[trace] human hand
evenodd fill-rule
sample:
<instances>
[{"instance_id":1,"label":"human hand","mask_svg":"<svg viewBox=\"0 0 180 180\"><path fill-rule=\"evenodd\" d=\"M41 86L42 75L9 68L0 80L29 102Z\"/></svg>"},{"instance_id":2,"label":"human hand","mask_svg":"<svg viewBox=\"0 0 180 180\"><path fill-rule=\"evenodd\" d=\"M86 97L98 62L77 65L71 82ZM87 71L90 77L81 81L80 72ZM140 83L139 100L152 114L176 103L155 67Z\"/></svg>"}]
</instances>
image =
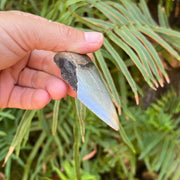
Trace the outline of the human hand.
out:
<instances>
[{"instance_id":1,"label":"human hand","mask_svg":"<svg viewBox=\"0 0 180 180\"><path fill-rule=\"evenodd\" d=\"M54 63L53 58L55 54L53 51L68 51L85 54L93 52L99 49L103 42L103 38L102 34L93 32L86 33L59 23L54 22L50 22L46 19L31 14L18 11L10 11L6 12L0 11L0 55L1 53L0 62L0 108L12 107L24 109L39 109L43 107L52 99L60 99L68 94L72 96L76 96L76 93L61 79L60 70Z\"/></svg>"}]
</instances>

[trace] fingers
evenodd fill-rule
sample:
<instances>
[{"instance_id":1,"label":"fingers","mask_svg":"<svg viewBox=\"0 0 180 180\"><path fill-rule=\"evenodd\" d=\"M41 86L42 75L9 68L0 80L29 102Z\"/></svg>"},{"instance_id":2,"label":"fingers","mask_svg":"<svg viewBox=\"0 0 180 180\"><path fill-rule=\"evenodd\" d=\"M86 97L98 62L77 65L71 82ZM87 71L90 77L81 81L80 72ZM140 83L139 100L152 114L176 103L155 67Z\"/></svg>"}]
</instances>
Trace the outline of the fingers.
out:
<instances>
[{"instance_id":1,"label":"fingers","mask_svg":"<svg viewBox=\"0 0 180 180\"><path fill-rule=\"evenodd\" d=\"M60 99L66 95L68 91L68 87L65 82L57 77L54 76L44 72L26 68L19 74L18 79L16 79L13 75L15 70L14 68L10 68L0 72L0 108L13 107L24 109L38 109L42 108L48 103L50 99Z\"/></svg>"},{"instance_id":2,"label":"fingers","mask_svg":"<svg viewBox=\"0 0 180 180\"><path fill-rule=\"evenodd\" d=\"M39 109L43 108L46 104L48 104L50 100L50 96L49 96L48 92L42 89L35 89L27 88L16 86L15 86L12 91L11 95L9 99L7 107L13 108L30 109Z\"/></svg>"},{"instance_id":3,"label":"fingers","mask_svg":"<svg viewBox=\"0 0 180 180\"><path fill-rule=\"evenodd\" d=\"M36 49L40 49L54 51L70 51L80 53L87 53L95 51L100 48L103 42L103 36L101 33L93 32L84 32L68 26L58 23L54 22L50 22L43 18L30 14L17 11L15 12L4 12L4 16L7 18L1 18L0 24L3 24L3 29L6 29L11 36L13 37L17 44L21 46L21 48L27 51ZM1 16L3 15L1 12Z\"/></svg>"},{"instance_id":4,"label":"fingers","mask_svg":"<svg viewBox=\"0 0 180 180\"><path fill-rule=\"evenodd\" d=\"M0 108L12 107L24 109L39 109L43 107L48 103L50 99L50 95L49 94L46 90L40 89L24 88L26 87L15 86L13 85L17 82L16 81L12 76L10 68L1 72L0 73Z\"/></svg>"},{"instance_id":5,"label":"fingers","mask_svg":"<svg viewBox=\"0 0 180 180\"><path fill-rule=\"evenodd\" d=\"M26 68L20 73L19 78L17 83L21 86L33 88L38 89L43 89L47 91L52 99L60 99L66 96L68 89L68 88L65 82L62 80L56 77L41 71L37 71L32 69Z\"/></svg>"}]
</instances>

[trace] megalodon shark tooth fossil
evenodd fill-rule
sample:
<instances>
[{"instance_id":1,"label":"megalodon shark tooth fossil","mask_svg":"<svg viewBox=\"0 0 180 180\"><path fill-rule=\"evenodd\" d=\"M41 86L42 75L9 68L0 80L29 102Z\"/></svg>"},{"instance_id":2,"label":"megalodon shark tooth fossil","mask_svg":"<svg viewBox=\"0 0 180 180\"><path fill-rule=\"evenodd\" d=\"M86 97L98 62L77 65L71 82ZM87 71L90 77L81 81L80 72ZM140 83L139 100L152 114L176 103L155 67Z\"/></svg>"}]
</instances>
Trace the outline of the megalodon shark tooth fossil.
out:
<instances>
[{"instance_id":1,"label":"megalodon shark tooth fossil","mask_svg":"<svg viewBox=\"0 0 180 180\"><path fill-rule=\"evenodd\" d=\"M119 130L119 121L117 113L113 103L109 94L102 80L96 67L89 57L86 55L79 54L70 52L60 52L55 55L54 60L57 65L60 69L62 78L69 84L71 85L74 90L77 94L77 98L88 108L94 113L102 120L115 130Z\"/></svg>"}]
</instances>

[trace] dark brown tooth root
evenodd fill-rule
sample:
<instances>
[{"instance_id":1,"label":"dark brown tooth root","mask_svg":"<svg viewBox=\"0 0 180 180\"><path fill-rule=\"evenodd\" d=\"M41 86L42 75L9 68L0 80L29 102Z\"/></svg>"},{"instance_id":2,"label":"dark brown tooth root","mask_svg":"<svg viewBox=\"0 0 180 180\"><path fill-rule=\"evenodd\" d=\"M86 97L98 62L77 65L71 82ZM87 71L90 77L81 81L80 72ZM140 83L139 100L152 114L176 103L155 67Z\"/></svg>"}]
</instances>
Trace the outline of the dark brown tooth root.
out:
<instances>
[{"instance_id":1,"label":"dark brown tooth root","mask_svg":"<svg viewBox=\"0 0 180 180\"><path fill-rule=\"evenodd\" d=\"M54 60L59 68L60 68L61 72L61 75L64 80L69 84L71 85L69 86L73 86L72 87L77 93L77 80L76 65L74 62L65 57L59 56L59 54L56 54L54 58Z\"/></svg>"}]
</instances>

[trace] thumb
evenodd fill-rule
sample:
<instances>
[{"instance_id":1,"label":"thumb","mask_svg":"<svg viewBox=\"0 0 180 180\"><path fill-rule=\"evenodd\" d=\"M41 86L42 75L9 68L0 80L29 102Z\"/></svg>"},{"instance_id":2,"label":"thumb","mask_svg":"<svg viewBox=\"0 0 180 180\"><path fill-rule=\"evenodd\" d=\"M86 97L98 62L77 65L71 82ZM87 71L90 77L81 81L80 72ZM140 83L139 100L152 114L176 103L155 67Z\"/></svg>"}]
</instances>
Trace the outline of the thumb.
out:
<instances>
[{"instance_id":1,"label":"thumb","mask_svg":"<svg viewBox=\"0 0 180 180\"><path fill-rule=\"evenodd\" d=\"M6 30L16 42L22 48L26 51L37 49L40 49L54 51L70 51L80 53L86 53L93 52L97 50L102 46L103 40L103 34L96 32L84 32L68 26L58 23L54 22L50 22L46 19L35 15L18 11L11 11L7 12L4 12L5 18L1 18L1 21L5 21L1 23Z\"/></svg>"}]
</instances>

